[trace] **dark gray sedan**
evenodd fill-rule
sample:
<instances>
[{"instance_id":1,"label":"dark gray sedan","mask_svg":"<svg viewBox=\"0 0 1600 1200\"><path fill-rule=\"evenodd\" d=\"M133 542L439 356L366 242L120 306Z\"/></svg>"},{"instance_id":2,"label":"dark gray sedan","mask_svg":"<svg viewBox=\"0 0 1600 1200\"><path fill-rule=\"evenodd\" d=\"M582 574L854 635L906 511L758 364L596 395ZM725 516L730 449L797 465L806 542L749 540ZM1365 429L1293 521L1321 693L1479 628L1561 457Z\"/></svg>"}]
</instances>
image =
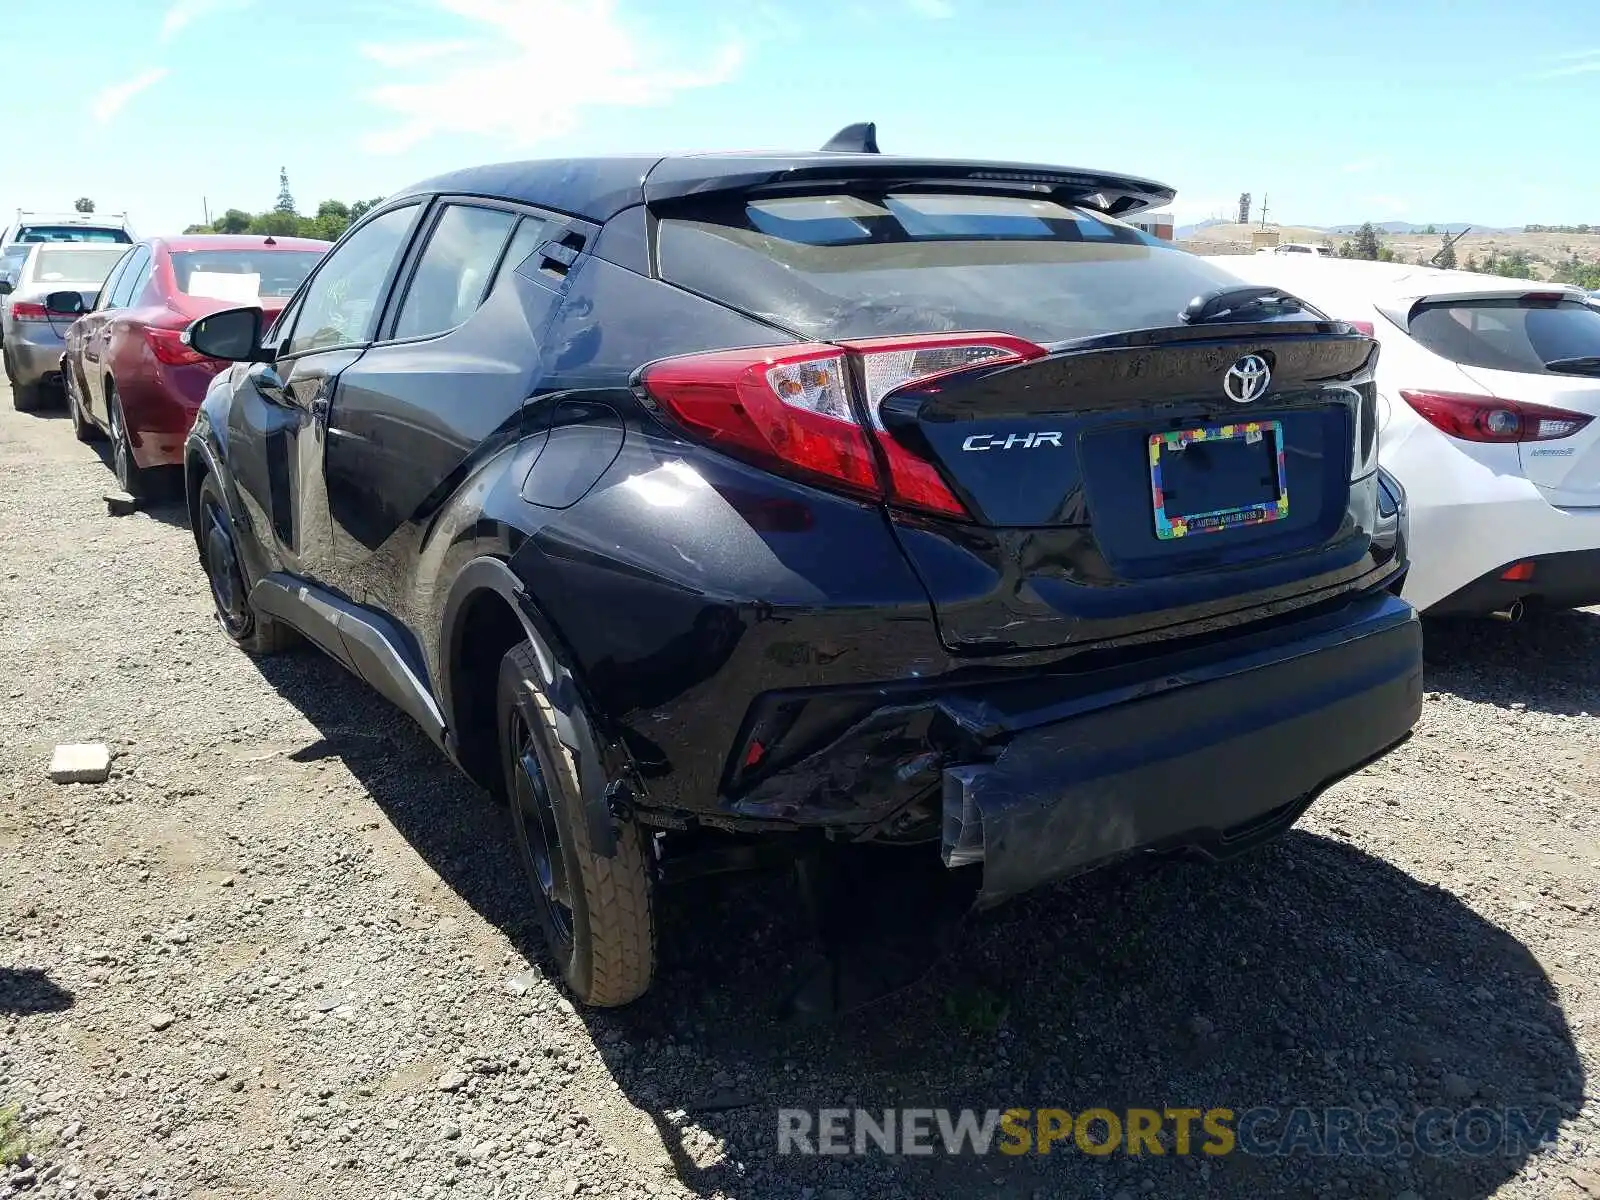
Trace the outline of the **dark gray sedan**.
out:
<instances>
[{"instance_id":1,"label":"dark gray sedan","mask_svg":"<svg viewBox=\"0 0 1600 1200\"><path fill-rule=\"evenodd\" d=\"M0 278L0 359L12 388L14 407L25 412L39 407L44 385L59 384L65 333L75 319L74 315L49 311L44 300L52 292L79 291L85 310L91 308L104 280L129 247L125 245L59 244L40 243L31 247L13 277Z\"/></svg>"}]
</instances>

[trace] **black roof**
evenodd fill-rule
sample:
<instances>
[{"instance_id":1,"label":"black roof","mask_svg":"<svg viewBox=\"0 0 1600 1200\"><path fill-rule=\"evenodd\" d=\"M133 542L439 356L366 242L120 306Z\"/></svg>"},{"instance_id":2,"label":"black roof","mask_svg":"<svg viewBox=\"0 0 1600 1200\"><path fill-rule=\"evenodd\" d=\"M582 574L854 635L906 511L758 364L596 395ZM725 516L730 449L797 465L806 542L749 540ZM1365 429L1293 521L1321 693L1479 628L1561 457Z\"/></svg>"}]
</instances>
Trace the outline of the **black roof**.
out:
<instances>
[{"instance_id":1,"label":"black roof","mask_svg":"<svg viewBox=\"0 0 1600 1200\"><path fill-rule=\"evenodd\" d=\"M623 209L642 203L721 193L773 192L824 185L858 186L959 185L1009 192L1039 194L1121 215L1171 202L1176 190L1156 182L1114 173L1059 166L824 151L793 154L727 153L669 156L627 156L524 161L474 167L431 178L403 190L397 196L434 193L467 194L521 201L602 223Z\"/></svg>"}]
</instances>

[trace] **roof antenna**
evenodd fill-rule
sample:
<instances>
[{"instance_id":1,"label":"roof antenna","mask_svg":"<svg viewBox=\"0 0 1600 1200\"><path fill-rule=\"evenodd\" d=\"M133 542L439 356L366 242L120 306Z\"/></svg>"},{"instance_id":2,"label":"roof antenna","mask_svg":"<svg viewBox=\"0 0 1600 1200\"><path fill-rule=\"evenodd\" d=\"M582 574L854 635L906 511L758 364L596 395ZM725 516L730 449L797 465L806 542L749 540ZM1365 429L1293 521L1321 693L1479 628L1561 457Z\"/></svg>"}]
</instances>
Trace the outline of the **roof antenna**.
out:
<instances>
[{"instance_id":1,"label":"roof antenna","mask_svg":"<svg viewBox=\"0 0 1600 1200\"><path fill-rule=\"evenodd\" d=\"M822 152L860 153L873 154L880 153L876 137L876 127L874 122L863 122L849 125L839 131L822 147Z\"/></svg>"}]
</instances>

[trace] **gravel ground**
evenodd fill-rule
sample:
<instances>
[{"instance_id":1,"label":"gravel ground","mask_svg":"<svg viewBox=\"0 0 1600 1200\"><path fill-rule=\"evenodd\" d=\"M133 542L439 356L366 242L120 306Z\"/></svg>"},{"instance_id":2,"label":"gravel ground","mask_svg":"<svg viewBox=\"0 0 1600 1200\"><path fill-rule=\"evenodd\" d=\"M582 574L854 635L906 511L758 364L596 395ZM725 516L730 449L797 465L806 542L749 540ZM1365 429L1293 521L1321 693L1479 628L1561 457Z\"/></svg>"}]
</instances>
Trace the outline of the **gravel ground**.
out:
<instances>
[{"instance_id":1,"label":"gravel ground","mask_svg":"<svg viewBox=\"0 0 1600 1200\"><path fill-rule=\"evenodd\" d=\"M312 652L255 664L219 636L178 507L110 519L101 500L111 476L60 415L17 415L0 392L0 1105L32 1150L0 1171L0 1194L113 1197L725 1196L774 1198L1267 1196L1600 1197L1600 939L1595 902L1600 865L1600 613L1429 630L1429 693L1418 737L1327 796L1279 846L1222 868L1170 863L1073 882L965 923L940 967L911 990L827 1027L795 1028L774 1015L801 933L792 888L781 875L687 885L662 904L664 966L655 991L625 1012L577 1013L546 979L504 813L457 775L401 716ZM777 1107L1338 1107L1398 1109L1404 1122L1435 1104L1551 1110L1560 1136L1542 1150L1474 1157L1091 1155L1060 1147L1048 1157L802 1157L777 1155ZM108 740L117 755L109 783L53 786L44 771L56 742Z\"/></svg>"}]
</instances>

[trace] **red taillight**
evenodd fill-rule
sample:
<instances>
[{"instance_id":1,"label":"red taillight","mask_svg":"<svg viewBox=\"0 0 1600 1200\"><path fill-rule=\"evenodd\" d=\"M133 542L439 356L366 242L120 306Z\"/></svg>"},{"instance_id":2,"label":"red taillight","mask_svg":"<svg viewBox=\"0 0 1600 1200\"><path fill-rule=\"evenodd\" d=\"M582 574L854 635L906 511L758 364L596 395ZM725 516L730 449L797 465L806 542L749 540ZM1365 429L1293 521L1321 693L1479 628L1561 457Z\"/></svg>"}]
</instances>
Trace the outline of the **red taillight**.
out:
<instances>
[{"instance_id":1,"label":"red taillight","mask_svg":"<svg viewBox=\"0 0 1600 1200\"><path fill-rule=\"evenodd\" d=\"M1375 336L1375 324L1369 321L1347 320L1343 322L1365 336L1371 337Z\"/></svg>"},{"instance_id":2,"label":"red taillight","mask_svg":"<svg viewBox=\"0 0 1600 1200\"><path fill-rule=\"evenodd\" d=\"M1592 422L1590 415L1533 404L1482 396L1430 391L1400 390L1401 397L1432 425L1450 436L1481 443L1513 443L1554 440L1570 436Z\"/></svg>"},{"instance_id":3,"label":"red taillight","mask_svg":"<svg viewBox=\"0 0 1600 1200\"><path fill-rule=\"evenodd\" d=\"M73 319L67 314L52 314L43 304L26 301L14 301L10 307L10 313L13 320L20 321L48 321L54 316L68 320Z\"/></svg>"},{"instance_id":4,"label":"red taillight","mask_svg":"<svg viewBox=\"0 0 1600 1200\"><path fill-rule=\"evenodd\" d=\"M143 332L152 352L158 360L166 364L176 366L201 364L212 360L194 350L182 340L184 330L145 325Z\"/></svg>"},{"instance_id":5,"label":"red taillight","mask_svg":"<svg viewBox=\"0 0 1600 1200\"><path fill-rule=\"evenodd\" d=\"M1502 572L1500 578L1506 581L1528 581L1533 578L1535 565L1532 561L1524 560L1513 565Z\"/></svg>"},{"instance_id":6,"label":"red taillight","mask_svg":"<svg viewBox=\"0 0 1600 1200\"><path fill-rule=\"evenodd\" d=\"M715 447L759 465L904 505L947 515L964 516L967 512L934 465L900 442L884 423L880 404L891 391L975 367L1005 365L1043 356L1043 348L1009 335L957 333L727 350L664 360L646 368L640 380L647 392L687 429Z\"/></svg>"}]
</instances>

